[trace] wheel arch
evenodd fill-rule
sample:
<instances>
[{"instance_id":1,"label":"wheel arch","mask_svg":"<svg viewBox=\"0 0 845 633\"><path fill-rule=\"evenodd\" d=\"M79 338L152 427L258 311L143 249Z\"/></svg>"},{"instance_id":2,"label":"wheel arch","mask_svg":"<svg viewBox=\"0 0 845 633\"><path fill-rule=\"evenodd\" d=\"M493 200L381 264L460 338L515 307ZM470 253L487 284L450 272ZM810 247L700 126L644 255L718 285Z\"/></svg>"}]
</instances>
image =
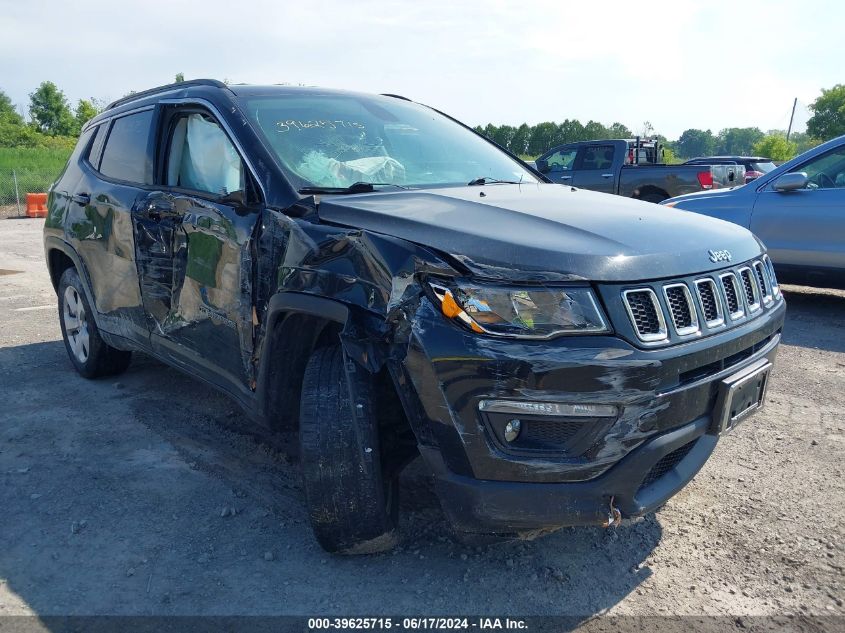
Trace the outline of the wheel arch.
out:
<instances>
[{"instance_id":1,"label":"wheel arch","mask_svg":"<svg viewBox=\"0 0 845 633\"><path fill-rule=\"evenodd\" d=\"M350 323L353 307L333 299L296 292L282 292L273 296L268 304L268 313L259 362L256 390L257 419L270 429L298 430L301 394L306 365L316 349L343 343L342 336ZM415 455L416 443L408 414L393 374L385 364L377 369L361 365L360 360L355 363L356 371L370 372L373 376L375 393L379 403L380 431L384 445L391 454L386 458L391 468L401 469L406 461L407 445L412 444Z\"/></svg>"},{"instance_id":2,"label":"wheel arch","mask_svg":"<svg viewBox=\"0 0 845 633\"><path fill-rule=\"evenodd\" d=\"M75 268L80 277L87 300L92 309L92 314L98 327L100 327L96 303L87 269L84 265L82 259L72 246L59 238L48 236L45 240L45 251L48 270L54 291L58 293L59 284L63 273L70 267Z\"/></svg>"},{"instance_id":3,"label":"wheel arch","mask_svg":"<svg viewBox=\"0 0 845 633\"><path fill-rule=\"evenodd\" d=\"M62 250L58 248L52 248L47 251L47 258L48 268L52 285L53 285L54 291L58 291L59 282L65 270L69 268L77 268L72 259Z\"/></svg>"},{"instance_id":4,"label":"wheel arch","mask_svg":"<svg viewBox=\"0 0 845 633\"><path fill-rule=\"evenodd\" d=\"M339 341L339 337L349 318L349 308L343 303L327 298L296 292L282 292L273 296L268 303L263 339L260 349L256 389L256 402L258 417L268 427L296 428L298 423L300 394L305 367L313 351L318 348Z\"/></svg>"},{"instance_id":5,"label":"wheel arch","mask_svg":"<svg viewBox=\"0 0 845 633\"><path fill-rule=\"evenodd\" d=\"M638 193L632 197L638 199L642 199L649 196L660 196L664 199L667 199L671 197L666 190L654 185L648 185L638 189Z\"/></svg>"}]
</instances>

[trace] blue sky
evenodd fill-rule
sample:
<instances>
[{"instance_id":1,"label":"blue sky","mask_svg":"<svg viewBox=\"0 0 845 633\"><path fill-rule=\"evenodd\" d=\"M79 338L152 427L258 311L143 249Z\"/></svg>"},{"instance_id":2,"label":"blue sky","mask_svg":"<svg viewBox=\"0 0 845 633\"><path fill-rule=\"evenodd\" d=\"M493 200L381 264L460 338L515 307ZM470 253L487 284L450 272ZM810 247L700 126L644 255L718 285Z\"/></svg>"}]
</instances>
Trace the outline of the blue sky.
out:
<instances>
[{"instance_id":1,"label":"blue sky","mask_svg":"<svg viewBox=\"0 0 845 633\"><path fill-rule=\"evenodd\" d=\"M206 0L202 2L63 0L53 2L0 0L0 88L22 105L42 79L56 82L74 104L79 97L108 99L170 81L179 70L189 78L206 76L246 83L292 83L402 94L445 111L470 124L560 121L566 118L624 123L637 133L646 121L672 139L688 127L719 129L730 126L786 127L793 98L809 105L823 88L845 81L842 62L845 57L845 3L823 0L806 3L742 0L735 2L640 1L606 2L509 2L467 0L395 2L349 1L267 2ZM806 111L799 106L799 129L806 120Z\"/></svg>"}]
</instances>

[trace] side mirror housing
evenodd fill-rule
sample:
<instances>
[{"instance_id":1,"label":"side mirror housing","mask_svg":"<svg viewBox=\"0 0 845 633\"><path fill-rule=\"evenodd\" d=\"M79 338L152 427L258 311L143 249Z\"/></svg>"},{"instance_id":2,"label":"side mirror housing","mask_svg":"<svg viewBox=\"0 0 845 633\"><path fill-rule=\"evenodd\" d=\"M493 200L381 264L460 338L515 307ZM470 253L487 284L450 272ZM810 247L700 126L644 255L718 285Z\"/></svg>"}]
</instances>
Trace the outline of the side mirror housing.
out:
<instances>
[{"instance_id":1,"label":"side mirror housing","mask_svg":"<svg viewBox=\"0 0 845 633\"><path fill-rule=\"evenodd\" d=\"M536 168L539 172L544 174L549 173L550 169L547 161L542 159L535 160Z\"/></svg>"},{"instance_id":2,"label":"side mirror housing","mask_svg":"<svg viewBox=\"0 0 845 633\"><path fill-rule=\"evenodd\" d=\"M809 182L807 174L804 172L792 172L781 176L772 184L774 191L784 192L797 190L806 188Z\"/></svg>"}]
</instances>

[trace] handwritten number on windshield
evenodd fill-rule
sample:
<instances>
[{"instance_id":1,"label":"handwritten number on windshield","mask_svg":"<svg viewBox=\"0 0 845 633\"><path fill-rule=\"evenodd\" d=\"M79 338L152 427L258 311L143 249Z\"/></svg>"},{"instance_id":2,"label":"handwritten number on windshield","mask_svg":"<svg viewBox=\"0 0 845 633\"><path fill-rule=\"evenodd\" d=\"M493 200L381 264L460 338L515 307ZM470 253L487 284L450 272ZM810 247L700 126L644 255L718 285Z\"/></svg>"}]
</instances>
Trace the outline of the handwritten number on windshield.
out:
<instances>
[{"instance_id":1,"label":"handwritten number on windshield","mask_svg":"<svg viewBox=\"0 0 845 633\"><path fill-rule=\"evenodd\" d=\"M275 123L278 133L284 133L293 130L299 131L316 128L321 129L336 129L340 128L355 129L365 129L365 125L361 122L338 120L292 120L278 121Z\"/></svg>"}]
</instances>

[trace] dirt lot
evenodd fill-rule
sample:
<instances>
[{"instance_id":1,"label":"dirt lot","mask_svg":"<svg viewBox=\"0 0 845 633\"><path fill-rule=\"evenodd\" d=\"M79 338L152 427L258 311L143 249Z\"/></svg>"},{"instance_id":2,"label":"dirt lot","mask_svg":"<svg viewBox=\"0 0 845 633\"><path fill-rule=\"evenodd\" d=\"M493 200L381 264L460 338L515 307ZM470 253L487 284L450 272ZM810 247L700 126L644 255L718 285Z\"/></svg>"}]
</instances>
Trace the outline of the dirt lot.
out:
<instances>
[{"instance_id":1,"label":"dirt lot","mask_svg":"<svg viewBox=\"0 0 845 633\"><path fill-rule=\"evenodd\" d=\"M788 322L766 409L719 444L715 454L693 483L654 516L614 529L566 529L537 541L474 548L452 540L426 475L419 463L403 478L402 546L391 554L359 558L336 558L323 553L312 538L305 514L296 465L284 448L287 438L260 438L243 424L237 408L223 396L147 357L137 356L126 375L90 383L74 374L61 342L53 294L43 262L40 220L1 220L0 231L0 614L473 614L563 614L587 617L596 614L844 614L845 512L845 293L787 287Z\"/></svg>"},{"instance_id":2,"label":"dirt lot","mask_svg":"<svg viewBox=\"0 0 845 633\"><path fill-rule=\"evenodd\" d=\"M24 217L25 213L25 206L23 202L19 208L16 204L8 205L0 205L0 219L15 218L20 218Z\"/></svg>"}]
</instances>

